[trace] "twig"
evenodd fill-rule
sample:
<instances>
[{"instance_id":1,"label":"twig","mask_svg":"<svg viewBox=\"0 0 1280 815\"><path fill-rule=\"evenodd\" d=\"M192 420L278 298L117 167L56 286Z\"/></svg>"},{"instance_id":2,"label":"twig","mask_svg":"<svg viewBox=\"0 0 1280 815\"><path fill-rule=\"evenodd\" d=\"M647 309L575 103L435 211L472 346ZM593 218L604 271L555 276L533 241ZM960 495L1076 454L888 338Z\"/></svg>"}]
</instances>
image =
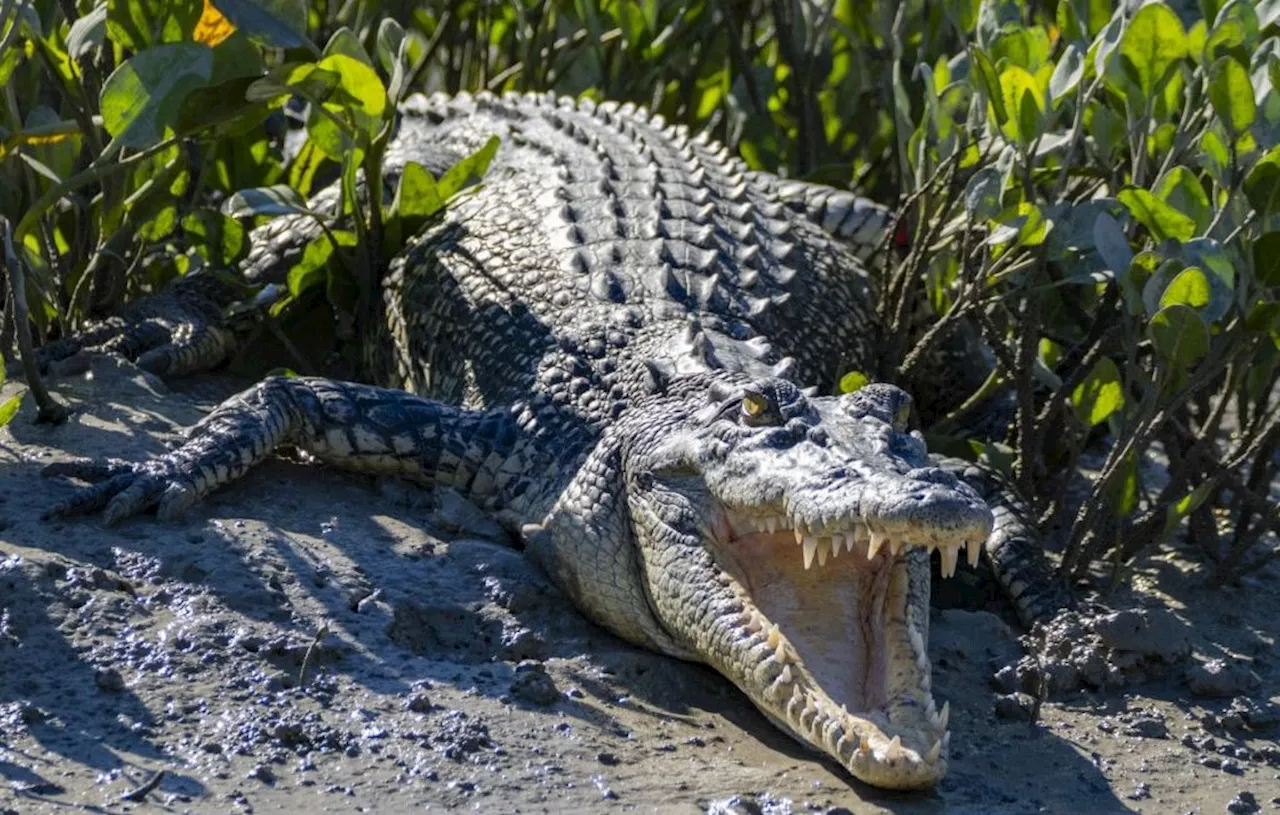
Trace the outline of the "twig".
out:
<instances>
[{"instance_id":1,"label":"twig","mask_svg":"<svg viewBox=\"0 0 1280 815\"><path fill-rule=\"evenodd\" d=\"M68 414L65 408L53 400L40 378L30 331L29 315L27 307L25 277L23 265L13 246L12 233L8 219L0 215L0 232L3 232L4 262L11 290L15 324L21 361L29 388L38 407L37 422L57 424L65 420Z\"/></svg>"},{"instance_id":2,"label":"twig","mask_svg":"<svg viewBox=\"0 0 1280 815\"><path fill-rule=\"evenodd\" d=\"M123 793L120 797L122 801L141 802L147 797L147 795L157 789L165 776L165 769L158 770L144 782L133 790Z\"/></svg>"},{"instance_id":3,"label":"twig","mask_svg":"<svg viewBox=\"0 0 1280 815\"><path fill-rule=\"evenodd\" d=\"M298 688L305 686L306 676L313 654L320 646L321 641L329 634L330 630L328 624L324 623L317 632L306 652L299 672L298 681Z\"/></svg>"}]
</instances>

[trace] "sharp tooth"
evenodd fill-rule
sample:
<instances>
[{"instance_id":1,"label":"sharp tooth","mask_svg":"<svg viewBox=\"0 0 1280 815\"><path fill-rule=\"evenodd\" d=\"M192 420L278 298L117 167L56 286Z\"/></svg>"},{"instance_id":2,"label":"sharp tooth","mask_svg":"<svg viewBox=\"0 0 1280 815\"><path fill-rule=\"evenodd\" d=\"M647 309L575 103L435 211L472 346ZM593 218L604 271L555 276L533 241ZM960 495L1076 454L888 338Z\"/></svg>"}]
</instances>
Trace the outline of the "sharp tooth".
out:
<instances>
[{"instance_id":1,"label":"sharp tooth","mask_svg":"<svg viewBox=\"0 0 1280 815\"><path fill-rule=\"evenodd\" d=\"M826 561L830 552L831 547L829 538L819 538L817 545L817 555L819 566L825 566Z\"/></svg>"},{"instance_id":2,"label":"sharp tooth","mask_svg":"<svg viewBox=\"0 0 1280 815\"><path fill-rule=\"evenodd\" d=\"M766 640L768 647L775 648L780 644L781 638L780 629L776 624L772 624L768 631Z\"/></svg>"},{"instance_id":3,"label":"sharp tooth","mask_svg":"<svg viewBox=\"0 0 1280 815\"><path fill-rule=\"evenodd\" d=\"M780 676L780 681L785 685L789 685L792 683L793 679L790 665L786 665L783 670Z\"/></svg>"},{"instance_id":4,"label":"sharp tooth","mask_svg":"<svg viewBox=\"0 0 1280 815\"><path fill-rule=\"evenodd\" d=\"M801 544L804 543L806 536L800 527L796 527L792 530L797 544Z\"/></svg>"},{"instance_id":5,"label":"sharp tooth","mask_svg":"<svg viewBox=\"0 0 1280 815\"><path fill-rule=\"evenodd\" d=\"M872 534L869 540L867 552L868 561L874 559L882 547L886 540L883 536Z\"/></svg>"},{"instance_id":6,"label":"sharp tooth","mask_svg":"<svg viewBox=\"0 0 1280 815\"><path fill-rule=\"evenodd\" d=\"M888 542L889 550L894 557L897 557L905 546L905 541L901 539L890 539Z\"/></svg>"},{"instance_id":7,"label":"sharp tooth","mask_svg":"<svg viewBox=\"0 0 1280 815\"><path fill-rule=\"evenodd\" d=\"M798 542L803 542L803 550L804 566L807 571L810 568L817 550L817 539L809 536L804 536L797 532Z\"/></svg>"},{"instance_id":8,"label":"sharp tooth","mask_svg":"<svg viewBox=\"0 0 1280 815\"><path fill-rule=\"evenodd\" d=\"M935 723L936 728L946 732L949 720L949 701L945 702L941 711Z\"/></svg>"},{"instance_id":9,"label":"sharp tooth","mask_svg":"<svg viewBox=\"0 0 1280 815\"><path fill-rule=\"evenodd\" d=\"M867 737L865 735L860 736L858 753L863 755L871 753L872 749L872 745Z\"/></svg>"},{"instance_id":10,"label":"sharp tooth","mask_svg":"<svg viewBox=\"0 0 1280 815\"><path fill-rule=\"evenodd\" d=\"M955 575L959 554L959 546L939 546L942 567L941 570L942 577L949 578Z\"/></svg>"},{"instance_id":11,"label":"sharp tooth","mask_svg":"<svg viewBox=\"0 0 1280 815\"><path fill-rule=\"evenodd\" d=\"M901 740L900 736L895 735L889 744L885 751L885 762L891 762L898 760L902 754Z\"/></svg>"},{"instance_id":12,"label":"sharp tooth","mask_svg":"<svg viewBox=\"0 0 1280 815\"><path fill-rule=\"evenodd\" d=\"M831 536L829 545L831 552L831 558L837 558L843 547L843 535L836 533Z\"/></svg>"},{"instance_id":13,"label":"sharp tooth","mask_svg":"<svg viewBox=\"0 0 1280 815\"><path fill-rule=\"evenodd\" d=\"M942 740L938 739L925 755L925 761L930 764L937 763L940 758L942 746Z\"/></svg>"},{"instance_id":14,"label":"sharp tooth","mask_svg":"<svg viewBox=\"0 0 1280 815\"><path fill-rule=\"evenodd\" d=\"M924 642L923 635L913 626L908 626L909 640L912 646L914 652L918 655L926 650Z\"/></svg>"},{"instance_id":15,"label":"sharp tooth","mask_svg":"<svg viewBox=\"0 0 1280 815\"><path fill-rule=\"evenodd\" d=\"M846 549L850 552L854 550L857 540L855 533L846 533L844 537Z\"/></svg>"},{"instance_id":16,"label":"sharp tooth","mask_svg":"<svg viewBox=\"0 0 1280 815\"><path fill-rule=\"evenodd\" d=\"M971 567L977 567L982 547L982 541L978 539L972 539L967 542L967 556L968 562Z\"/></svg>"},{"instance_id":17,"label":"sharp tooth","mask_svg":"<svg viewBox=\"0 0 1280 815\"><path fill-rule=\"evenodd\" d=\"M766 529L769 533L773 533L777 531L779 527L779 523L777 518L772 516L764 519L764 524Z\"/></svg>"}]
</instances>

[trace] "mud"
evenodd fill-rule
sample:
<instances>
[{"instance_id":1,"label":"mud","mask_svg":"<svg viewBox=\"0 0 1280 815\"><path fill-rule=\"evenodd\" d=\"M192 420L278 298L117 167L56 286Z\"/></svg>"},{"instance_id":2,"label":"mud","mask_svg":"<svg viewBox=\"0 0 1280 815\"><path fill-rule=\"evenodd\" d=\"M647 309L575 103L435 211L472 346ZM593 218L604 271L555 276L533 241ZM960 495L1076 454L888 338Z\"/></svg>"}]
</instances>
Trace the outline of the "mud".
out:
<instances>
[{"instance_id":1,"label":"mud","mask_svg":"<svg viewBox=\"0 0 1280 815\"><path fill-rule=\"evenodd\" d=\"M284 460L273 461L170 525L145 517L109 530L95 520L41 522L38 514L70 488L38 477L41 465L73 456L141 457L158 453L201 415L201 402L115 361L97 360L86 374L56 384L74 414L62 427L34 426L32 404L0 435L0 812L396 812L460 809L494 812L1161 813L1280 812L1280 655L1280 573L1273 568L1235 588L1210 589L1188 553L1173 547L1138 565L1131 588L1105 599L1119 618L1070 618L1046 638L1045 658L1023 662L1017 632L991 610L937 609L931 622L935 696L952 702L952 771L932 793L893 794L860 785L781 735L715 672L630 647L588 622L527 562L446 499L442 515L420 490Z\"/></svg>"}]
</instances>

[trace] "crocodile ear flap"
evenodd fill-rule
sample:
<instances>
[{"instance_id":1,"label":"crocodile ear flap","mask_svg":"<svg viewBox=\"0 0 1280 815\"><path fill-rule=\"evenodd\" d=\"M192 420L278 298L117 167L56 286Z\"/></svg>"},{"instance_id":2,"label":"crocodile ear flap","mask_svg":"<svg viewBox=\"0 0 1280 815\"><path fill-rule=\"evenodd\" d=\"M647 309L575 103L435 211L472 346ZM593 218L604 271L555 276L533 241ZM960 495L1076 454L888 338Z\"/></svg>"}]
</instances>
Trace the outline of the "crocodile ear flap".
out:
<instances>
[{"instance_id":1,"label":"crocodile ear flap","mask_svg":"<svg viewBox=\"0 0 1280 815\"><path fill-rule=\"evenodd\" d=\"M676 372L675 364L665 359L651 359L644 362L647 380L646 389L650 394L657 395L664 394Z\"/></svg>"}]
</instances>

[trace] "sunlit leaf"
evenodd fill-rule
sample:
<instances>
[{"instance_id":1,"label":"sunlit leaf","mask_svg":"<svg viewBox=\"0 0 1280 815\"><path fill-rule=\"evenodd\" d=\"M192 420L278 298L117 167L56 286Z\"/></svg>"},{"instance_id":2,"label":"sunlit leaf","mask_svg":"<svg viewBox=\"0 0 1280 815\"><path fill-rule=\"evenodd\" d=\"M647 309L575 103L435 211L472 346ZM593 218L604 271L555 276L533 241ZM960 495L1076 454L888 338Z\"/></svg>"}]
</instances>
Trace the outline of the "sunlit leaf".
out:
<instances>
[{"instance_id":1,"label":"sunlit leaf","mask_svg":"<svg viewBox=\"0 0 1280 815\"><path fill-rule=\"evenodd\" d=\"M1231 56L1223 56L1214 62L1210 71L1209 98L1214 110L1230 133L1239 134L1251 127L1256 117L1256 105L1253 88L1247 69Z\"/></svg>"},{"instance_id":2,"label":"sunlit leaf","mask_svg":"<svg viewBox=\"0 0 1280 815\"><path fill-rule=\"evenodd\" d=\"M0 428L10 423L17 414L21 404L22 400L25 395L25 391L10 397L0 405Z\"/></svg>"},{"instance_id":3,"label":"sunlit leaf","mask_svg":"<svg viewBox=\"0 0 1280 815\"><path fill-rule=\"evenodd\" d=\"M357 239L353 232L347 231L337 231L329 235L323 234L310 241L304 250L302 258L289 271L287 281L289 292L293 297L297 297L317 285L324 283L328 276L330 262L333 258L336 240L339 247L348 248L356 245Z\"/></svg>"},{"instance_id":4,"label":"sunlit leaf","mask_svg":"<svg viewBox=\"0 0 1280 815\"><path fill-rule=\"evenodd\" d=\"M1195 221L1158 198L1146 189L1129 187L1121 191L1117 197L1126 207L1136 220L1143 224L1157 240L1174 239L1182 241L1190 240L1194 236L1196 228Z\"/></svg>"},{"instance_id":5,"label":"sunlit leaf","mask_svg":"<svg viewBox=\"0 0 1280 815\"><path fill-rule=\"evenodd\" d=\"M850 393L858 390L870 383L869 377L865 374L856 370L852 370L841 377L838 386L838 390L840 394Z\"/></svg>"},{"instance_id":6,"label":"sunlit leaf","mask_svg":"<svg viewBox=\"0 0 1280 815\"><path fill-rule=\"evenodd\" d=\"M1113 414L1123 408L1125 401L1121 378L1117 366L1109 357L1103 357L1095 365L1083 382L1076 386L1071 395L1071 403L1077 416L1083 423L1092 426L1102 423Z\"/></svg>"},{"instance_id":7,"label":"sunlit leaf","mask_svg":"<svg viewBox=\"0 0 1280 815\"><path fill-rule=\"evenodd\" d=\"M183 97L206 83L212 74L213 60L212 49L202 43L182 42L155 46L135 55L118 67L103 83L100 105L105 128L125 146L143 147L159 142L165 129L175 124Z\"/></svg>"},{"instance_id":8,"label":"sunlit leaf","mask_svg":"<svg viewBox=\"0 0 1280 815\"><path fill-rule=\"evenodd\" d=\"M490 163L496 154L501 140L496 136L492 136L479 150L451 167L438 181L437 189L441 197L447 200L469 183L481 179L487 171Z\"/></svg>"},{"instance_id":9,"label":"sunlit leaf","mask_svg":"<svg viewBox=\"0 0 1280 815\"><path fill-rule=\"evenodd\" d=\"M1160 199L1182 213L1192 218L1195 223L1197 233L1202 233L1208 226L1212 218L1212 212L1208 195L1199 179L1189 168L1182 166L1175 166L1163 175L1154 187L1153 192Z\"/></svg>"},{"instance_id":10,"label":"sunlit leaf","mask_svg":"<svg viewBox=\"0 0 1280 815\"><path fill-rule=\"evenodd\" d=\"M1209 304L1211 299L1211 286L1208 278L1199 267L1189 267L1178 274L1165 289L1159 301L1159 308L1175 304L1185 305L1198 311Z\"/></svg>"},{"instance_id":11,"label":"sunlit leaf","mask_svg":"<svg viewBox=\"0 0 1280 815\"><path fill-rule=\"evenodd\" d=\"M1177 69L1178 64L1186 55L1186 32L1177 14L1164 3L1151 3L1142 6L1134 15L1126 27L1118 48L1118 62L1120 69L1141 94L1142 102L1151 100Z\"/></svg>"}]
</instances>

